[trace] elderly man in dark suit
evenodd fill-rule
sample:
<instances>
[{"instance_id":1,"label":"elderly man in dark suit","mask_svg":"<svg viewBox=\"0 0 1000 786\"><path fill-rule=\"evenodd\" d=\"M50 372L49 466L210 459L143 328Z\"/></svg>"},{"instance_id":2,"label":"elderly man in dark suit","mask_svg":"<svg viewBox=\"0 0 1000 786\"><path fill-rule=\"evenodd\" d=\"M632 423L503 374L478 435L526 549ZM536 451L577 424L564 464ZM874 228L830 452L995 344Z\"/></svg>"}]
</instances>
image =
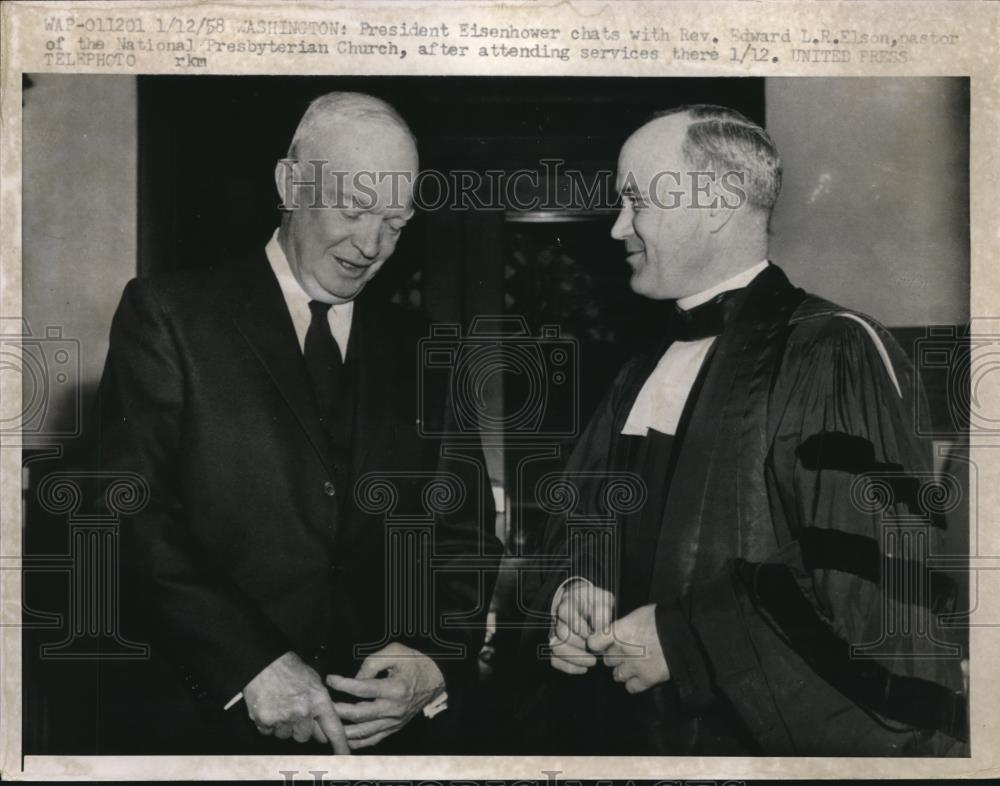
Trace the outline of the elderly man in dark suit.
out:
<instances>
[{"instance_id":1,"label":"elderly man in dark suit","mask_svg":"<svg viewBox=\"0 0 1000 786\"><path fill-rule=\"evenodd\" d=\"M417 341L426 331L405 313L358 297L389 258L413 212L411 190L418 166L415 142L407 125L391 106L365 94L331 93L311 103L275 176L284 216L266 249L245 262L130 282L113 322L109 355L101 387L98 467L139 473L151 487L150 504L121 524L121 550L131 619L153 645L153 660L136 671L130 690L104 705L110 752L212 753L301 751L290 740L339 753L374 746L412 753L448 748L462 698L472 679L498 551L490 532L491 502L484 470L441 466L438 442L423 437L417 417ZM429 553L415 549L393 552L382 515L354 493L373 474L392 477L398 507L427 505L429 483L449 483L459 503L433 518L433 557L478 557L485 576L453 570L429 576ZM431 599L431 624L393 618L392 596L402 575L417 576L412 591ZM141 713L152 718L131 736L112 733L112 725ZM444 629L440 620L449 613L467 615L464 630ZM443 392L424 391L429 400L445 401Z\"/></svg>"}]
</instances>

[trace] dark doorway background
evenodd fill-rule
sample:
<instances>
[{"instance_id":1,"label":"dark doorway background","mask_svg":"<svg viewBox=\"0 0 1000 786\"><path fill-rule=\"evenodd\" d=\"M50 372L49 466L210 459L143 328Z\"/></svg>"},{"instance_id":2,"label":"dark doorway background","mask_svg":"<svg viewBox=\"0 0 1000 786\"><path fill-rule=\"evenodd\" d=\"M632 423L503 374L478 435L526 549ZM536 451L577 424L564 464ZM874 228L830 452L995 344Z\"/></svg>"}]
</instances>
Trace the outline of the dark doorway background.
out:
<instances>
[{"instance_id":1,"label":"dark doorway background","mask_svg":"<svg viewBox=\"0 0 1000 786\"><path fill-rule=\"evenodd\" d=\"M273 180L274 164L285 154L296 125L309 101L327 91L342 90L366 92L388 100L406 118L418 140L422 167L441 170L538 169L543 158L559 158L583 172L614 167L622 141L652 112L682 103L707 102L733 106L759 122L764 122L764 80L759 78L678 79L455 77L185 77L143 76L138 81L140 185L139 273L198 266L236 257L262 245L278 222L277 201ZM436 216L424 214L409 227L392 262L379 278L389 287L426 251L427 226Z\"/></svg>"}]
</instances>

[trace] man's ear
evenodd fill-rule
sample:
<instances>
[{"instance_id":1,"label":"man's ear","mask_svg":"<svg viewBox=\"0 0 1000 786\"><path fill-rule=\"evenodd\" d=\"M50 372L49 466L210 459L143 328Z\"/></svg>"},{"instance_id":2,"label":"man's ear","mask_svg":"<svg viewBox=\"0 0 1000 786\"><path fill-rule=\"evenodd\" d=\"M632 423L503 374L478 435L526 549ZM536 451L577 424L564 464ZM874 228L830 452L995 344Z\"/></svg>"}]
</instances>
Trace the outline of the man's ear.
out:
<instances>
[{"instance_id":1,"label":"man's ear","mask_svg":"<svg viewBox=\"0 0 1000 786\"><path fill-rule=\"evenodd\" d=\"M283 211L287 212L297 207L294 200L294 186L296 163L291 159L279 159L276 165L274 175L276 188L280 199L279 208Z\"/></svg>"},{"instance_id":2,"label":"man's ear","mask_svg":"<svg viewBox=\"0 0 1000 786\"><path fill-rule=\"evenodd\" d=\"M737 210L741 209L742 205L738 205L734 206L729 203L724 195L717 186L713 186L712 193L712 201L708 213L709 232L716 233L722 230L734 216Z\"/></svg>"}]
</instances>

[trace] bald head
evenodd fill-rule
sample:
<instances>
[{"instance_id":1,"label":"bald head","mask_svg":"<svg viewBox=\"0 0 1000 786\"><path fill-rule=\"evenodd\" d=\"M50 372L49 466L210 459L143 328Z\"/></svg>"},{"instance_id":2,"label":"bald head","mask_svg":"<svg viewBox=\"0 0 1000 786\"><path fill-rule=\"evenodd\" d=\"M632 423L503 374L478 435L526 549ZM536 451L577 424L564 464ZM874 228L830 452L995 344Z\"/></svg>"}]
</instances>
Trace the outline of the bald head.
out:
<instances>
[{"instance_id":1,"label":"bald head","mask_svg":"<svg viewBox=\"0 0 1000 786\"><path fill-rule=\"evenodd\" d=\"M629 178L633 181L629 185L649 197L651 202L662 204L666 195L662 193L665 186L675 188L681 185L681 175L692 168L686 157L684 146L690 121L688 115L680 113L655 119L642 126L627 139L620 154L618 175L620 189ZM657 173L670 172L669 176L657 178ZM651 188L657 190L656 194L648 193Z\"/></svg>"},{"instance_id":2,"label":"bald head","mask_svg":"<svg viewBox=\"0 0 1000 786\"><path fill-rule=\"evenodd\" d=\"M693 106L661 113L634 132L623 145L618 164L618 188L622 196L622 208L611 235L625 244L627 259L633 270L631 286L639 294L658 299L679 299L704 291L764 259L767 252L767 221L780 185L780 162L765 131L738 113L721 107Z\"/></svg>"},{"instance_id":3,"label":"bald head","mask_svg":"<svg viewBox=\"0 0 1000 786\"><path fill-rule=\"evenodd\" d=\"M674 108L654 115L653 119L636 132L636 136L644 132L669 134L672 142L677 129L683 129L681 148L685 162L692 170L713 172L718 176L733 172L741 186L750 207L770 215L781 189L782 169L781 160L774 142L763 128L735 110L715 105L699 104Z\"/></svg>"}]
</instances>

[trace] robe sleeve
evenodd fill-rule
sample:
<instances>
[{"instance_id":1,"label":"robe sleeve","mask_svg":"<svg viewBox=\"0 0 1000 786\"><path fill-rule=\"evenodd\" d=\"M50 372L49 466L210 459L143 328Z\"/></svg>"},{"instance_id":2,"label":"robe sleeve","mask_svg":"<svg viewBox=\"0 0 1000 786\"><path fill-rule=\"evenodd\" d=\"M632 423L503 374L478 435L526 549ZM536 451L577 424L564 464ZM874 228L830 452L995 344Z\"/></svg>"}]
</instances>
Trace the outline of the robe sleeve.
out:
<instances>
[{"instance_id":1,"label":"robe sleeve","mask_svg":"<svg viewBox=\"0 0 1000 786\"><path fill-rule=\"evenodd\" d=\"M955 603L954 583L927 568L927 557L938 550L944 528L941 499L930 468L930 448L916 433L912 374L904 354L887 333L854 317L826 316L796 327L770 397L773 438L765 472L777 544L775 552L758 561L732 560L721 573L698 582L687 597L657 604L658 631L681 698L696 713L716 699L731 705L767 752L811 754L954 752L956 739L964 735L964 698L960 693L959 652L936 631L937 616Z\"/></svg>"},{"instance_id":2,"label":"robe sleeve","mask_svg":"<svg viewBox=\"0 0 1000 786\"><path fill-rule=\"evenodd\" d=\"M555 515L547 523L539 554L546 564L544 569L524 571L526 625L521 641L522 655L532 660L539 659L539 648L547 642L549 622L554 595L568 579L574 577L584 578L597 586L613 591L610 566L602 555L594 555L579 551L571 555L567 535L567 523L565 515ZM610 469L612 448L621 409L632 388L637 374L641 374L641 362L649 362L641 358L626 364L615 378L603 400L598 405L567 460L563 473L568 477L584 474L592 479L590 485L579 488L577 514L585 517L599 515L599 489L602 474Z\"/></svg>"}]
</instances>

